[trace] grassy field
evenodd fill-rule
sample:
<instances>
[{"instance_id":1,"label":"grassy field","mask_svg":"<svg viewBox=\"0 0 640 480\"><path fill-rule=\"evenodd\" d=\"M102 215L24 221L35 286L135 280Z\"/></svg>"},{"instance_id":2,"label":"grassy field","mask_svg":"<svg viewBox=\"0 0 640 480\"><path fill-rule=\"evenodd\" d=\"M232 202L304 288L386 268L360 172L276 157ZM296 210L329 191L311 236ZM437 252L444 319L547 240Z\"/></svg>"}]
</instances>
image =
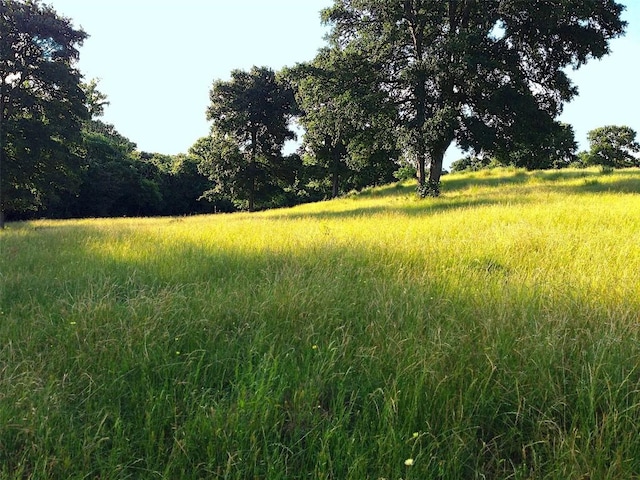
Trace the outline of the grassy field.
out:
<instances>
[{"instance_id":1,"label":"grassy field","mask_svg":"<svg viewBox=\"0 0 640 480\"><path fill-rule=\"evenodd\" d=\"M442 198L419 200L411 184L391 185L333 201L268 212L182 218L45 221L11 224L0 235L0 479L310 478L343 479L640 479L640 171L567 170L529 173L518 170L493 170L444 177Z\"/></svg>"}]
</instances>

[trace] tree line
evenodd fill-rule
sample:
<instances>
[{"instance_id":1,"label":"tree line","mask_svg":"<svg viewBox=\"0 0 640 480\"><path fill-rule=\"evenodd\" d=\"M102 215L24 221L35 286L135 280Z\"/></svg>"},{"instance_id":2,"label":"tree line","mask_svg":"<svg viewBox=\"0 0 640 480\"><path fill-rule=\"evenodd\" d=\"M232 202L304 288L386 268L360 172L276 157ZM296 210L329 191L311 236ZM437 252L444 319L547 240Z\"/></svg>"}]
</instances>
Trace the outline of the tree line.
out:
<instances>
[{"instance_id":1,"label":"tree line","mask_svg":"<svg viewBox=\"0 0 640 480\"><path fill-rule=\"evenodd\" d=\"M344 192L415 175L420 196L438 196L445 152L452 142L471 154L452 165L455 171L498 163L532 169L597 164L618 167L638 165L636 133L627 126L608 126L589 132L590 151L578 153L572 126L556 121L564 104L579 93L565 72L609 53L610 40L624 34L623 6L613 0L400 0L335 0L320 16L330 28L326 46L312 60L275 72L267 67L231 71L230 80L214 80L206 115L211 124L210 134L200 139L184 154L171 156L137 151L135 143L118 133L115 127L100 120L108 101L95 80L85 83L76 66L80 47L88 34L38 0L0 0L0 226L7 218L170 215L278 207L339 195ZM295 124L304 132L296 153L283 154L285 142L296 138Z\"/></svg>"},{"instance_id":2,"label":"tree line","mask_svg":"<svg viewBox=\"0 0 640 480\"><path fill-rule=\"evenodd\" d=\"M557 136L549 138L549 142L542 148L533 150L526 146L515 149L502 156L470 155L455 161L451 165L451 172L475 171L486 168L497 166L513 166L531 169L556 169L569 167L582 168L593 166L600 166L604 168L617 168L640 167L640 144L636 140L637 132L627 126L610 125L597 128L588 132L589 150L577 152L578 146L575 140L572 127L566 124L561 124Z\"/></svg>"}]
</instances>

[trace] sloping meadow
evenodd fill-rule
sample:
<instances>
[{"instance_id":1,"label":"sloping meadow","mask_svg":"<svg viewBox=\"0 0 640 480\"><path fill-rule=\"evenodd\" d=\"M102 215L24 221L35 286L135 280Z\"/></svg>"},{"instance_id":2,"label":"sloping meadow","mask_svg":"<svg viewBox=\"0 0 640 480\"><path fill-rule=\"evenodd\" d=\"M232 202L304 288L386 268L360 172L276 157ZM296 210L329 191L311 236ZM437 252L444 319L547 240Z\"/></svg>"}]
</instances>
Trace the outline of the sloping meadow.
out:
<instances>
[{"instance_id":1,"label":"sloping meadow","mask_svg":"<svg viewBox=\"0 0 640 480\"><path fill-rule=\"evenodd\" d=\"M157 219L115 219L11 224L1 233L0 374L0 478L451 478L632 478L640 475L640 170L605 173L594 170L545 171L490 170L444 177L442 198L418 200L410 183L373 189L334 201L260 213Z\"/></svg>"}]
</instances>

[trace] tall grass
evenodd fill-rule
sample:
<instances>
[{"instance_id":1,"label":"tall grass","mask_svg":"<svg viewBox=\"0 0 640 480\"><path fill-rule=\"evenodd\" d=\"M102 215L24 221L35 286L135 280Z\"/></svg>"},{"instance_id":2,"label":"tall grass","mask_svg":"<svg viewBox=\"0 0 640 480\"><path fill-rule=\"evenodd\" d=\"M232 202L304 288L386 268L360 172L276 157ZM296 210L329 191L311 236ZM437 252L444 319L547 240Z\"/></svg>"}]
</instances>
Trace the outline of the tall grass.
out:
<instances>
[{"instance_id":1,"label":"tall grass","mask_svg":"<svg viewBox=\"0 0 640 480\"><path fill-rule=\"evenodd\" d=\"M0 478L388 478L515 478L640 478L640 171L632 170L603 174L597 170L529 173L513 169L446 176L441 199L417 200L409 183L368 190L339 200L269 212L184 218L47 221L12 224L1 234L0 371Z\"/></svg>"}]
</instances>

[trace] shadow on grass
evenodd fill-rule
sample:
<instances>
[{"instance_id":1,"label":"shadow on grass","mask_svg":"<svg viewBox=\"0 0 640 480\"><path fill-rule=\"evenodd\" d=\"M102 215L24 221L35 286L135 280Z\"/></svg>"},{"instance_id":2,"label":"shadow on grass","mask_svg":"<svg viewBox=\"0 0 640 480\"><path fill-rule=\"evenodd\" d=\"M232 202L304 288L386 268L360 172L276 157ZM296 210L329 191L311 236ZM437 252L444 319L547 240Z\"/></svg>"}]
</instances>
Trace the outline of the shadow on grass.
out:
<instances>
[{"instance_id":1,"label":"shadow on grass","mask_svg":"<svg viewBox=\"0 0 640 480\"><path fill-rule=\"evenodd\" d=\"M627 178L618 180L608 181L604 178L593 178L585 179L584 184L568 187L565 188L574 193L607 193L630 194L636 194L640 193L640 176L637 178Z\"/></svg>"},{"instance_id":2,"label":"shadow on grass","mask_svg":"<svg viewBox=\"0 0 640 480\"><path fill-rule=\"evenodd\" d=\"M449 175L442 178L443 187L442 188L443 192L463 190L473 186L488 187L496 187L510 185L517 185L525 183L529 180L529 176L525 170L516 170L512 172L508 172L502 169L489 169L458 175Z\"/></svg>"},{"instance_id":3,"label":"shadow on grass","mask_svg":"<svg viewBox=\"0 0 640 480\"><path fill-rule=\"evenodd\" d=\"M360 191L349 192L345 197L348 198L352 197L357 198L363 197L366 198L379 198L392 197L412 194L416 192L416 186L415 182L404 181L377 187L372 187L366 188Z\"/></svg>"},{"instance_id":4,"label":"shadow on grass","mask_svg":"<svg viewBox=\"0 0 640 480\"><path fill-rule=\"evenodd\" d=\"M330 211L295 213L291 213L281 216L269 217L273 220L288 219L307 219L311 218L320 219L348 219L383 214L396 214L414 216L421 216L434 215L450 211L470 208L487 207L500 204L503 202L486 197L443 198L438 199L427 199L410 204L406 204L401 206L389 205L378 205L362 207L355 206L353 208L336 211ZM524 203L528 200L523 196L517 203ZM511 200L509 204L515 204Z\"/></svg>"},{"instance_id":5,"label":"shadow on grass","mask_svg":"<svg viewBox=\"0 0 640 480\"><path fill-rule=\"evenodd\" d=\"M498 169L477 172L464 175L451 175L443 178L442 196L436 199L430 198L408 202L399 206L392 203L372 206L357 206L337 211L308 212L297 214L290 213L283 216L290 219L305 218L329 219L334 218L349 218L389 213L395 213L418 216L438 214L453 210L501 205L506 202L510 205L531 203L530 191L538 188L561 194L602 193L640 194L640 169L617 170L612 173L603 172L598 170L551 170L527 172L523 170L509 171ZM367 190L347 197L360 198L391 198L399 196L416 196L415 183L405 182L385 187ZM495 195L501 187L522 187L522 190L514 189L508 192L508 196ZM465 192L475 187L486 188L483 192Z\"/></svg>"},{"instance_id":6,"label":"shadow on grass","mask_svg":"<svg viewBox=\"0 0 640 480\"><path fill-rule=\"evenodd\" d=\"M496 187L529 184L543 184L557 188L559 192L568 190L585 191L607 191L625 193L640 193L640 169L619 169L609 173L593 169L585 169L541 170L528 172L524 170L517 170L511 173L502 169L492 170L487 170L461 175L452 175L443 178L443 193L463 190L474 186L481 187ZM585 182L581 185L563 185L563 182L571 182L583 178Z\"/></svg>"}]
</instances>

